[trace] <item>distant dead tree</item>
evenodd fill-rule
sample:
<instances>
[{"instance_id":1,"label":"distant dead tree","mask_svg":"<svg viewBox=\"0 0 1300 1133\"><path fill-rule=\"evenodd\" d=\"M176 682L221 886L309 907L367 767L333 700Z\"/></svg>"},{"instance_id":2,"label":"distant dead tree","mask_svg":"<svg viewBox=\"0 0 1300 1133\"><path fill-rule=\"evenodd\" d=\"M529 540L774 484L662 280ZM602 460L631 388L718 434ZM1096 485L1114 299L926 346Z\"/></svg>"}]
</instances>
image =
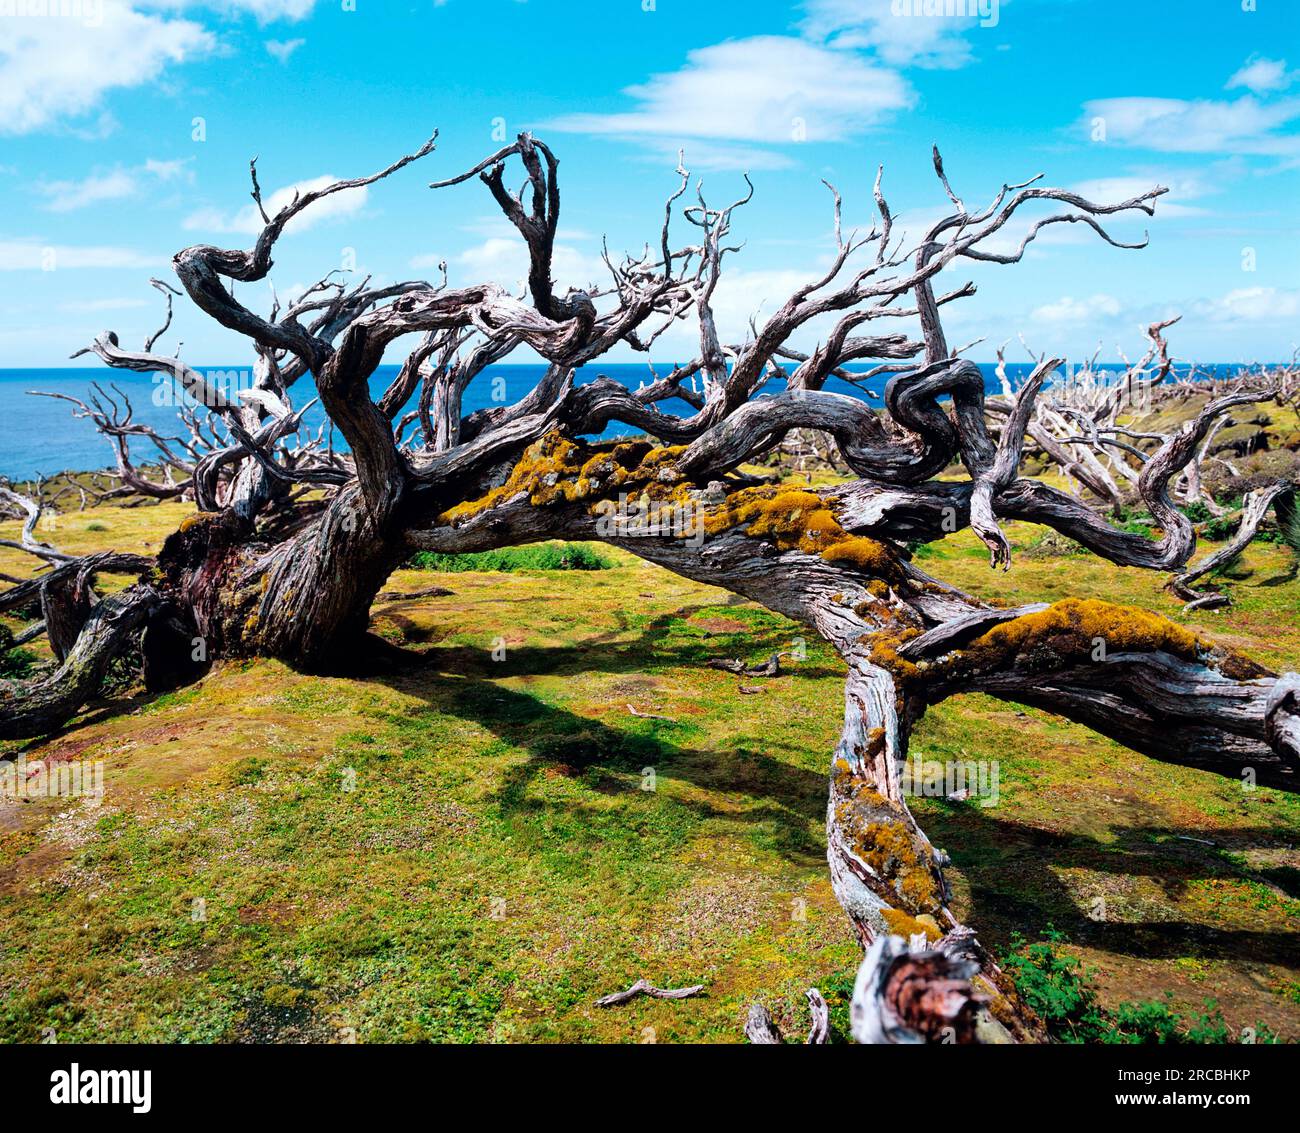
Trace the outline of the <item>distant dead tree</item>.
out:
<instances>
[{"instance_id":1,"label":"distant dead tree","mask_svg":"<svg viewBox=\"0 0 1300 1133\"><path fill-rule=\"evenodd\" d=\"M1148 611L1088 599L1018 607L991 604L925 574L905 550L970 527L1000 570L1011 564L1003 520L1042 523L1112 563L1167 573L1187 564L1197 536L1169 494L1222 416L1254 394L1220 395L1153 448L1128 480L1161 532L1156 540L1117 529L1084 500L1018 473L1025 439L1112 450L1129 442L1108 416L1089 425L1039 410L1039 394L1062 360L1046 356L1000 406L994 438L980 368L950 349L940 313L973 285L939 286L943 272L965 260L1012 265L1046 227L1078 223L1119 248L1101 220L1116 213L1152 213L1163 187L1111 204L1029 181L1002 187L983 208L967 208L934 153L935 171L951 209L913 244L899 237L877 173L873 228L845 233L834 194L834 248L828 269L796 289L741 343L723 347L712 305L732 244L732 222L754 190L717 207L680 165L652 245L637 255L605 257L606 280L558 295L551 276L560 205L557 158L544 142L525 133L471 168L431 186L443 192L477 177L526 245L530 267L522 299L493 283L407 282L349 287L328 275L294 303L261 316L233 292L267 277L285 224L329 195L382 180L434 151L434 139L375 174L303 193L268 216L253 167L253 195L264 224L251 249L188 246L172 262L183 292L206 316L246 338L257 361L255 396L230 399L177 357L101 334L89 347L108 367L167 375L215 418L216 444L165 460L197 505L153 559L108 554L84 559L33 546L46 570L0 597L4 611L39 602L62 643L58 671L36 682L0 684L4 737L34 736L65 725L95 694L108 664L140 630L145 682L157 689L193 679L213 659L269 655L317 671L355 656L380 586L416 550L463 553L550 539L602 539L688 578L723 587L809 626L836 649L847 667L842 734L828 763L827 854L833 888L870 960L855 1007L862 1036L929 1041L1042 1037L998 968L952 911L945 861L909 811L904 771L910 733L927 708L957 693L982 692L1074 719L1152 758L1293 791L1300 748L1300 676L1282 675ZM798 429L828 433L854 480L819 491L756 483L736 470ZM620 345L644 352L683 319L698 329L698 356L636 391L605 377L577 385L574 374ZM466 389L524 346L547 363L535 387L513 402L464 413ZM296 459L283 447L302 422L293 401L308 375L348 453ZM882 408L823 389L829 375L857 362L888 378ZM675 510L702 525L637 534L619 510L633 500ZM992 240L1036 201L1059 209L1031 222L1014 251L997 250ZM369 384L389 348L412 339L398 373L376 397ZM133 585L108 596L94 594L94 572L139 572ZM130 421L88 408L99 429L122 440ZM829 328L811 352L790 345L814 319ZM591 442L613 422L645 434L645 440ZM754 396L777 371L786 378L782 393ZM522 188L507 188L507 165L522 164ZM689 414L662 408L679 397ZM936 478L957 461L963 475Z\"/></svg>"}]
</instances>

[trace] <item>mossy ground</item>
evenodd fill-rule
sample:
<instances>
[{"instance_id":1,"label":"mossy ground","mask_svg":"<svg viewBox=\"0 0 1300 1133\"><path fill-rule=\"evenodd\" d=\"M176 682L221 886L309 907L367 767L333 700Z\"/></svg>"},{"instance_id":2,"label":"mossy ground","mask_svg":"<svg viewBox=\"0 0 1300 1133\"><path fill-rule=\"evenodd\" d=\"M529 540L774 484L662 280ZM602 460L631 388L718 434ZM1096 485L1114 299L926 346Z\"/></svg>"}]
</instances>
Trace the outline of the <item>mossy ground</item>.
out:
<instances>
[{"instance_id":1,"label":"mossy ground","mask_svg":"<svg viewBox=\"0 0 1300 1133\"><path fill-rule=\"evenodd\" d=\"M104 759L107 791L100 807L62 799L0 805L0 1039L35 1041L50 1027L60 1040L403 1040L738 1041L747 1004L761 998L790 1031L805 1027L804 987L845 990L858 953L827 882L822 833L828 765L842 710L841 664L803 629L756 607L603 548L620 566L597 572L397 573L387 588L408 593L439 583L451 596L386 601L375 608L374 632L410 653L406 664L313 678L268 661L224 666L182 692L103 704L47 742L6 747L30 759ZM975 695L933 709L913 745L926 756L999 760L1000 805L916 800L920 823L953 858L958 910L996 950L1053 922L1096 973L1104 1004L1163 995L1193 1011L1214 997L1233 1027L1263 1022L1286 1038L1300 1039L1300 806L1294 798L1143 759L1081 727ZM935 575L1008 602L1095 596L1177 614L1158 577L1085 558L1018 559L1009 576L989 572L985 550L965 532L918 561ZM1238 569L1232 609L1177 620L1274 666L1300 666L1299 590L1283 548L1254 544ZM50 538L70 550L156 548L186 509L169 504L133 510L106 507L64 517ZM704 667L710 657L764 658L800 635L808 658L778 680L753 682ZM598 1010L592 1001L643 976L660 985L707 984L703 997ZM22 556L0 551L0 572L30 569ZM1012 540L1027 547L1038 531L1013 524Z\"/></svg>"}]
</instances>

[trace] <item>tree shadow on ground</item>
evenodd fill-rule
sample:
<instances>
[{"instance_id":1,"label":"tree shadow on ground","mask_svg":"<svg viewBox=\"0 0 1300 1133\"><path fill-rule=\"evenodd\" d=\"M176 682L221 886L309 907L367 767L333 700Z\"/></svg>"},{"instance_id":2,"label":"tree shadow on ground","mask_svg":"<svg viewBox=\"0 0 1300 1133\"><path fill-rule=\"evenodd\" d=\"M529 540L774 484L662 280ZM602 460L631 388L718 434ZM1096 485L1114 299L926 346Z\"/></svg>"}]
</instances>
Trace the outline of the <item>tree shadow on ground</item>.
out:
<instances>
[{"instance_id":1,"label":"tree shadow on ground","mask_svg":"<svg viewBox=\"0 0 1300 1133\"><path fill-rule=\"evenodd\" d=\"M633 626L634 616L616 610L617 625L576 645L511 647L506 664L493 661L491 650L460 645L409 648L369 635L341 674L378 683L424 702L397 722L417 727L425 716L447 715L473 722L528 757L504 767L493 799L504 815L550 807L581 808L539 797L529 788L541 774L581 775L599 791L630 791L645 767L697 789L673 800L699 817L764 828L768 841L791 863L809 867L823 861L826 771L809 769L808 747L761 738L730 749L700 743L702 727L689 720L665 721L620 716L618 724L576 713L521 689L502 686L498 678L546 675L581 680L592 673L646 676L702 666L709 657L741 655L753 661L781 646L790 629L774 622L743 635L672 639L671 624L720 605L700 602ZM1093 920L1055 871L1074 869L1155 880L1171 905L1185 897L1192 882L1213 879L1262 884L1296 897L1300 878L1291 868L1248 870L1194 840L1202 831L1146 824L1120 828L1111 843L1083 834L1058 833L997 815L973 804L928 804L917 817L936 845L947 848L969 886L972 905L968 918L995 952L1005 948L1016 930L1031 935L1052 924L1072 942L1132 958L1165 959L1189 956L1300 967L1300 934L1219 928L1177 919ZM1295 837L1287 828L1262 826L1218 831L1221 841L1243 847L1287 846ZM834 679L837 701L843 667L811 659L776 682ZM137 710L158 698L144 694L99 703L76 727L108 719L128 706Z\"/></svg>"},{"instance_id":2,"label":"tree shadow on ground","mask_svg":"<svg viewBox=\"0 0 1300 1133\"><path fill-rule=\"evenodd\" d=\"M1169 907L1185 902L1195 882L1214 880L1255 883L1293 897L1300 895L1294 869L1249 869L1194 841L1204 831L1153 824L1122 827L1107 841L1085 834L1058 833L997 815L976 804L944 804L928 807L919 819L936 844L947 846L969 886L973 906L969 918L992 949L1006 948L1013 932L1037 933L1051 923L1073 942L1132 958L1169 959L1189 956L1300 967L1300 934L1272 930L1222 929L1184 919L1123 916L1124 899L1112 900L1113 920L1093 920L1056 871L1083 870L1120 877L1145 877L1157 882ZM538 774L606 771L608 790L628 790L626 775L648 766L707 791L765 801L740 811L694 798L681 803L703 816L770 824L782 853L802 864L822 859L821 823L825 809L826 775L794 765L800 753L786 744L759 751L724 751L688 742L699 726L630 719L627 729L549 705L525 691L504 688L488 678L502 674L487 652L448 646L424 654L424 675L413 685L409 674L393 676L394 687L423 695L433 711L447 711L490 728L496 736L528 752L528 762L507 769L495 798L504 811L556 805L536 799L527 789ZM652 628L631 643L611 635L601 648L539 647L511 651L513 675L544 673L579 677L592 671L640 673L696 663L685 651L657 642ZM1253 825L1217 832L1224 848L1285 847L1295 839L1292 830ZM838 675L828 665L796 670L794 680Z\"/></svg>"},{"instance_id":3,"label":"tree shadow on ground","mask_svg":"<svg viewBox=\"0 0 1300 1133\"><path fill-rule=\"evenodd\" d=\"M376 650L387 663L370 666L369 678L426 704L411 716L447 714L485 727L498 739L526 753L526 762L506 767L493 797L503 814L563 805L536 797L528 788L539 775L581 776L599 791L632 791L647 768L659 779L680 780L699 790L674 802L701 817L766 827L770 841L787 859L804 865L824 859L821 825L825 811L826 771L805 769L806 748L765 738L730 748L698 746L701 726L688 719L666 720L621 716L619 724L573 712L526 691L498 684L495 678L543 675L581 679L592 672L644 674L698 664L695 645L682 648L654 644L659 627L652 625L631 642L610 636L596 645L511 648L506 662L492 662L490 651L459 646L436 647L418 654L386 644ZM827 665L804 665L778 680L812 680L837 674ZM623 712L622 700L610 704Z\"/></svg>"},{"instance_id":4,"label":"tree shadow on ground","mask_svg":"<svg viewBox=\"0 0 1300 1133\"><path fill-rule=\"evenodd\" d=\"M1216 847L1189 840L1203 838L1204 830L1154 824L1128 826L1112 830L1113 842L1082 834L1054 832L996 815L975 804L944 804L927 807L920 821L936 844L946 847L969 885L972 908L969 918L987 945L997 950L1006 946L1015 931L1031 936L1052 925L1072 943L1131 958L1155 960L1191 957L1300 968L1300 933L1215 927L1190 920L1143 915L1123 893L1109 895L1105 919L1085 904L1063 882L1058 871L1081 870L1117 877L1145 877L1158 884L1166 908L1189 897L1197 882L1220 881L1265 885L1281 900L1299 895L1292 869L1251 870L1228 859ZM1295 836L1289 829L1263 825L1218 831L1223 847L1289 847Z\"/></svg>"}]
</instances>

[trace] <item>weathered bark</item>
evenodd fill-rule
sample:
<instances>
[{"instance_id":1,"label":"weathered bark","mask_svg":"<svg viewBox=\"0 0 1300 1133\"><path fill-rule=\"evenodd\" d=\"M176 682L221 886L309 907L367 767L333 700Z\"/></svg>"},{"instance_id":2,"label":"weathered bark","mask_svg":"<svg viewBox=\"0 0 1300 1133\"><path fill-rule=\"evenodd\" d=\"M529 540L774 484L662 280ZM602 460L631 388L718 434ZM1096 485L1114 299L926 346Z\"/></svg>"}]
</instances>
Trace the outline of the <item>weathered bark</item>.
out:
<instances>
[{"instance_id":1,"label":"weathered bark","mask_svg":"<svg viewBox=\"0 0 1300 1133\"><path fill-rule=\"evenodd\" d=\"M46 733L62 725L78 711L88 698L98 692L109 665L157 605L158 597L150 586L139 584L121 593L105 598L91 612L72 649L54 674L31 682L0 681L0 739L10 739Z\"/></svg>"},{"instance_id":2,"label":"weathered bark","mask_svg":"<svg viewBox=\"0 0 1300 1133\"><path fill-rule=\"evenodd\" d=\"M1188 603L1186 610L1226 605L1230 600L1227 595L1215 592L1198 592L1193 589L1193 583L1222 566L1235 560L1255 537L1263 520L1271 506L1277 505L1280 517L1294 504L1296 485L1284 481L1251 491L1243 500L1239 525L1233 537L1225 546L1205 557L1171 580L1171 588Z\"/></svg>"},{"instance_id":3,"label":"weathered bark","mask_svg":"<svg viewBox=\"0 0 1300 1133\"><path fill-rule=\"evenodd\" d=\"M1001 1036L981 1037L980 1021L981 1001L970 982L980 969L977 960L957 949L909 949L902 937L885 935L876 940L868 949L857 976L851 1003L851 1026L854 1039L863 1044L968 1044L980 1041L999 1041Z\"/></svg>"}]
</instances>

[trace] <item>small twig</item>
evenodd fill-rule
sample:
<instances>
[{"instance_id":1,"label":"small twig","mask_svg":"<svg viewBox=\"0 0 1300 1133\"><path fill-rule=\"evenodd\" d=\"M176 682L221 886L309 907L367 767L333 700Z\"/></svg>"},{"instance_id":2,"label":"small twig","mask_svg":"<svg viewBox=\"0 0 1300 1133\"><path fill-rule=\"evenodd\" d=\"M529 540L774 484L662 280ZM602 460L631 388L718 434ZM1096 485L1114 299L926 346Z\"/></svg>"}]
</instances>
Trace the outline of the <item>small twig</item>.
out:
<instances>
[{"instance_id":1,"label":"small twig","mask_svg":"<svg viewBox=\"0 0 1300 1133\"><path fill-rule=\"evenodd\" d=\"M750 666L739 659L712 659L706 663L709 667L753 678L771 677L780 676L782 672L780 658L794 655L790 651L781 651L771 655L767 660Z\"/></svg>"},{"instance_id":2,"label":"small twig","mask_svg":"<svg viewBox=\"0 0 1300 1133\"><path fill-rule=\"evenodd\" d=\"M622 1005L641 995L659 999L682 999L696 995L703 991L705 984L675 989L663 989L652 986L644 979L639 979L627 990L610 994L597 1000L595 1006L604 1008Z\"/></svg>"},{"instance_id":3,"label":"small twig","mask_svg":"<svg viewBox=\"0 0 1300 1133\"><path fill-rule=\"evenodd\" d=\"M639 711L632 704L627 704L626 707L630 714L638 718L657 719L672 722L677 722L674 718L664 715L653 713Z\"/></svg>"}]
</instances>

